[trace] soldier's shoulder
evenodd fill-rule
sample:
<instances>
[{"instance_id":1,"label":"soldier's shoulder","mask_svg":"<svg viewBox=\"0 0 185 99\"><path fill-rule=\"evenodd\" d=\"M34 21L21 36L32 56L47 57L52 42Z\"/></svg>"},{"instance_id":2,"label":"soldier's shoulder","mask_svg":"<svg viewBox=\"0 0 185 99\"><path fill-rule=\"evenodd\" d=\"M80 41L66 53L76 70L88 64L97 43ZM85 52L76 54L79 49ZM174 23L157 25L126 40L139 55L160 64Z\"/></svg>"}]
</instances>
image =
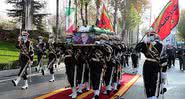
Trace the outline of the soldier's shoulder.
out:
<instances>
[{"instance_id":1,"label":"soldier's shoulder","mask_svg":"<svg viewBox=\"0 0 185 99\"><path fill-rule=\"evenodd\" d=\"M141 42L137 44L136 47L139 46L146 45L146 43L145 42Z\"/></svg>"},{"instance_id":2,"label":"soldier's shoulder","mask_svg":"<svg viewBox=\"0 0 185 99\"><path fill-rule=\"evenodd\" d=\"M32 45L33 45L33 43L30 39L29 41L28 39L27 44Z\"/></svg>"},{"instance_id":3,"label":"soldier's shoulder","mask_svg":"<svg viewBox=\"0 0 185 99\"><path fill-rule=\"evenodd\" d=\"M163 46L163 42L161 41L156 41L156 44L162 46Z\"/></svg>"}]
</instances>

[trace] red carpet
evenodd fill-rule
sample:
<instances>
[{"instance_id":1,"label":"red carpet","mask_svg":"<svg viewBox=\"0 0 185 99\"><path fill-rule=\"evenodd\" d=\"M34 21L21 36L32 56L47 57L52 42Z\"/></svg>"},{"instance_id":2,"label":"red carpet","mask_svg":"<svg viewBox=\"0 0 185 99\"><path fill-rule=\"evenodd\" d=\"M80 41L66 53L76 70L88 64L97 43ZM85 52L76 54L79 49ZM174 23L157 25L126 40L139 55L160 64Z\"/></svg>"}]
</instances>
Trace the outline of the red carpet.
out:
<instances>
[{"instance_id":1,"label":"red carpet","mask_svg":"<svg viewBox=\"0 0 185 99\"><path fill-rule=\"evenodd\" d=\"M111 94L109 95L103 95L101 92L100 96L100 99L111 99L115 97L116 96L120 96L124 95L124 94L137 80L140 76L139 75L123 74L122 77L121 83L121 87L118 92L111 92ZM70 95L72 91L69 87L68 89L62 88L63 89L56 90L52 92L42 96L35 98L36 99L71 99L71 97L69 97L69 93ZM92 98L94 94L93 95L93 90L89 90L91 91L85 92L77 97L77 99L90 99ZM105 89L105 87L102 87L102 91L106 90Z\"/></svg>"}]
</instances>

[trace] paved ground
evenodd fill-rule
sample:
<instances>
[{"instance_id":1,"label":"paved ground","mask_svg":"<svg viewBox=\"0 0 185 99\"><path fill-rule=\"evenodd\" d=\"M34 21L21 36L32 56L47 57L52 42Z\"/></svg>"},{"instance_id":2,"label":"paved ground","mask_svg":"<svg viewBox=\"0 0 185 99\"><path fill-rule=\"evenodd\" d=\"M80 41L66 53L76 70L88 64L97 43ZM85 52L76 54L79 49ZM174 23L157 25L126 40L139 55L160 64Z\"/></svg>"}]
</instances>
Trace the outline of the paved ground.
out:
<instances>
[{"instance_id":1,"label":"paved ground","mask_svg":"<svg viewBox=\"0 0 185 99\"><path fill-rule=\"evenodd\" d=\"M40 73L36 73L32 74L32 79L31 83L29 80L29 84L32 85L26 90L21 90L21 86L23 85L23 81L21 81L19 85L16 87L14 87L11 81L11 80L15 78L17 76L13 76L9 77L7 76L3 78L1 78L0 83L0 99L33 99L35 97L48 93L57 89L63 88L64 87L68 85L68 83L66 79L65 70L63 64L60 68L60 71L56 71L56 81L54 82L50 82L48 81L52 78L51 77L48 72L45 76L40 75L42 74Z\"/></svg>"},{"instance_id":2,"label":"paved ground","mask_svg":"<svg viewBox=\"0 0 185 99\"><path fill-rule=\"evenodd\" d=\"M68 85L68 82L66 81L65 70L63 65L62 64L60 71L59 70L56 74L56 81L52 83L48 82L50 78L50 75L48 74L45 76L41 76L41 74L34 74L32 78L32 82L29 82L30 85L28 90L22 90L20 89L23 84L23 81L20 82L19 86L15 87L12 84L10 80L15 78L15 76L7 77L1 77L0 80L0 99L31 99L35 97L39 96L43 94L48 93L54 90L62 88ZM167 84L168 91L165 95L165 99L185 99L185 72L180 71L179 69L178 60L176 60L176 66L171 68L171 70L168 70L168 86ZM146 99L144 92L143 82L143 78L141 77L128 91L123 97L125 99ZM139 74L142 74L142 65L144 61L144 57L142 57L142 58L140 61ZM129 67L125 69L127 73L131 71L131 67Z\"/></svg>"}]
</instances>

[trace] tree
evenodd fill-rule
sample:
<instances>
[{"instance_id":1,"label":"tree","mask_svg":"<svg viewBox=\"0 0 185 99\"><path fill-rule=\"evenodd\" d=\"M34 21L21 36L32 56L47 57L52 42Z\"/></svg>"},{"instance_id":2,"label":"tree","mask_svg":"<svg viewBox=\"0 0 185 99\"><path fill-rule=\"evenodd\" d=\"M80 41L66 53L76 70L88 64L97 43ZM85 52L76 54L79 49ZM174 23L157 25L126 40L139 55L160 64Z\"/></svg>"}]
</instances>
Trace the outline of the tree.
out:
<instances>
[{"instance_id":1,"label":"tree","mask_svg":"<svg viewBox=\"0 0 185 99\"><path fill-rule=\"evenodd\" d=\"M118 0L114 0L115 4L114 11L114 17L113 28L115 31L116 28L117 20L117 16L118 6L117 8L118 4Z\"/></svg>"},{"instance_id":2,"label":"tree","mask_svg":"<svg viewBox=\"0 0 185 99\"><path fill-rule=\"evenodd\" d=\"M0 21L0 30L12 30L16 29L16 23L7 21Z\"/></svg>"},{"instance_id":3,"label":"tree","mask_svg":"<svg viewBox=\"0 0 185 99\"><path fill-rule=\"evenodd\" d=\"M22 25L22 29L25 30L25 20L26 22L25 18L26 10L25 12L26 6L26 5L28 2L28 0L7 0L7 3L12 4L12 6L15 8L11 9L8 9L9 12L8 13L9 16L15 18L15 20L19 22L21 21ZM39 11L43 8L44 8L46 3L42 1L40 1L30 0L31 6L31 11L30 11L33 17L32 16L32 21L34 25L35 25L37 29L43 31L44 27L42 23L42 21L43 17L47 15L48 14L40 14Z\"/></svg>"},{"instance_id":4,"label":"tree","mask_svg":"<svg viewBox=\"0 0 185 99\"><path fill-rule=\"evenodd\" d=\"M118 24L122 26L122 30L121 34L122 38L123 41L124 37L126 37L125 34L128 34L130 30L131 32L133 29L134 28L141 22L141 19L142 13L145 11L143 10L148 8L149 0L121 0L119 1L118 2L118 7L122 14L122 20L121 24Z\"/></svg>"},{"instance_id":5,"label":"tree","mask_svg":"<svg viewBox=\"0 0 185 99\"><path fill-rule=\"evenodd\" d=\"M88 24L88 5L90 1L91 0L85 0L85 22L87 26Z\"/></svg>"},{"instance_id":6,"label":"tree","mask_svg":"<svg viewBox=\"0 0 185 99\"><path fill-rule=\"evenodd\" d=\"M85 20L83 14L84 2L84 0L80 0L80 11L81 15L82 25L85 25Z\"/></svg>"},{"instance_id":7,"label":"tree","mask_svg":"<svg viewBox=\"0 0 185 99\"><path fill-rule=\"evenodd\" d=\"M98 25L99 18L100 12L99 14L100 2L101 4L100 0L95 0L96 4L96 25Z\"/></svg>"},{"instance_id":8,"label":"tree","mask_svg":"<svg viewBox=\"0 0 185 99\"><path fill-rule=\"evenodd\" d=\"M91 0L80 0L80 11L81 15L82 25L88 25L88 5ZM84 11L85 13L85 19L84 16ZM85 8L85 9L84 10L84 8Z\"/></svg>"},{"instance_id":9,"label":"tree","mask_svg":"<svg viewBox=\"0 0 185 99\"><path fill-rule=\"evenodd\" d=\"M184 8L181 12L180 20L177 28L178 30L178 35L179 39L183 40L184 42L185 40L185 10Z\"/></svg>"},{"instance_id":10,"label":"tree","mask_svg":"<svg viewBox=\"0 0 185 99\"><path fill-rule=\"evenodd\" d=\"M139 14L136 9L135 9L133 4L131 4L129 12L127 17L126 24L126 29L129 30L133 30L137 25L137 23L138 25L141 20L141 16L140 18Z\"/></svg>"}]
</instances>

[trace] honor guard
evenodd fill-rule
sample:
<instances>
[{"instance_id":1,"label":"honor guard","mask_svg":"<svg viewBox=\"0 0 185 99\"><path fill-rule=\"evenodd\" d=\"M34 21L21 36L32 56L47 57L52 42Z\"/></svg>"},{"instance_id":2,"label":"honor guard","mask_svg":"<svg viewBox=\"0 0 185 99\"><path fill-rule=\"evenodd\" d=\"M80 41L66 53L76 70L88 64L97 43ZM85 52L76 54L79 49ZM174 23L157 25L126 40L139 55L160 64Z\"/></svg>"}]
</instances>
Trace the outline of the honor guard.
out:
<instances>
[{"instance_id":1,"label":"honor guard","mask_svg":"<svg viewBox=\"0 0 185 99\"><path fill-rule=\"evenodd\" d=\"M89 65L89 60L88 62L89 58L88 56L89 54L89 48L90 50L91 46L81 46L81 47L79 46L78 50L80 51L78 52L80 55L77 60L76 62L77 68L77 79L79 86L78 93L80 94L82 93L83 85L84 84L86 85L86 89L87 91L90 90L90 77L89 79L90 75L90 71L89 68L90 70Z\"/></svg>"},{"instance_id":2,"label":"honor guard","mask_svg":"<svg viewBox=\"0 0 185 99\"><path fill-rule=\"evenodd\" d=\"M185 68L184 64L185 65L183 62L184 51L183 48L180 48L177 54L178 54L179 61L180 69L181 71L185 70L184 66Z\"/></svg>"},{"instance_id":3,"label":"honor guard","mask_svg":"<svg viewBox=\"0 0 185 99\"><path fill-rule=\"evenodd\" d=\"M16 47L20 49L20 55L19 59L21 64L21 68L18 74L18 75L17 79L13 80L12 81L15 87L16 86L17 86L19 82L21 80L21 76L23 79L25 84L24 85L22 88L23 89L27 89L28 87L28 79L27 75L28 77L27 68L30 67L31 69L31 66L33 63L34 52L32 42L30 41L28 35L29 37L29 33L25 31L23 31L21 35L21 40L19 41L19 45Z\"/></svg>"},{"instance_id":4,"label":"honor guard","mask_svg":"<svg viewBox=\"0 0 185 99\"><path fill-rule=\"evenodd\" d=\"M126 62L125 67L129 67L129 62L130 54L130 50L128 46L126 46L125 59L125 64Z\"/></svg>"},{"instance_id":5,"label":"honor guard","mask_svg":"<svg viewBox=\"0 0 185 99\"><path fill-rule=\"evenodd\" d=\"M150 31L148 32L147 33L147 41L145 42L138 43L135 49L137 52L141 52L145 55L146 59L144 63L143 70L143 76L145 89L147 98L150 99L157 99L159 95L160 91L160 88L163 82L165 82L166 77L166 73L165 72L164 67L166 67L167 63L165 59L164 59L162 55L165 55L163 54L164 50L163 45L159 39L155 31Z\"/></svg>"},{"instance_id":6,"label":"honor guard","mask_svg":"<svg viewBox=\"0 0 185 99\"><path fill-rule=\"evenodd\" d=\"M35 70L40 72L42 68L43 69L45 69L41 66L43 66L43 56L46 55L46 44L43 40L43 38L44 37L40 36L38 38L38 44L36 46L38 50L37 49L38 62L38 66L34 69L37 69Z\"/></svg>"},{"instance_id":7,"label":"honor guard","mask_svg":"<svg viewBox=\"0 0 185 99\"><path fill-rule=\"evenodd\" d=\"M173 56L173 54L172 49L170 45L167 45L167 49L166 50L168 58L168 68L170 69L172 64Z\"/></svg>"},{"instance_id":8,"label":"honor guard","mask_svg":"<svg viewBox=\"0 0 185 99\"><path fill-rule=\"evenodd\" d=\"M175 65L176 53L176 47L174 45L172 48L172 54L173 52L172 59L172 63L174 67Z\"/></svg>"},{"instance_id":9,"label":"honor guard","mask_svg":"<svg viewBox=\"0 0 185 99\"><path fill-rule=\"evenodd\" d=\"M77 68L75 64L75 58L77 59L79 57L79 53L74 54L74 50L72 45L66 45L65 51L64 54L64 60L66 71L67 77L69 82L72 89L72 94L68 95L73 99L75 99L77 96L76 84Z\"/></svg>"},{"instance_id":10,"label":"honor guard","mask_svg":"<svg viewBox=\"0 0 185 99\"><path fill-rule=\"evenodd\" d=\"M114 66L116 65L115 60L113 58L113 50L112 46L113 46L112 42L110 42L106 44L106 46L109 51L106 52L110 52L107 54L110 54L110 57L107 57L106 62L106 66L107 66L104 78L105 83L106 87L106 90L102 93L105 94L109 95L112 90L112 87L113 75L115 68Z\"/></svg>"},{"instance_id":11,"label":"honor guard","mask_svg":"<svg viewBox=\"0 0 185 99\"><path fill-rule=\"evenodd\" d=\"M138 59L139 57L137 52L133 49L131 55L132 62L133 72L135 74L137 74L138 70L137 72L138 64Z\"/></svg>"},{"instance_id":12,"label":"honor guard","mask_svg":"<svg viewBox=\"0 0 185 99\"><path fill-rule=\"evenodd\" d=\"M103 78L106 71L106 59L108 60L110 59L110 55L106 46L104 46L106 41L107 39L108 41L108 36L104 34L100 35L100 40L95 47L92 48L90 55L90 59L89 63L90 67L90 75L94 92L94 96L93 99L99 99L99 97L101 86L103 82Z\"/></svg>"},{"instance_id":13,"label":"honor guard","mask_svg":"<svg viewBox=\"0 0 185 99\"><path fill-rule=\"evenodd\" d=\"M48 58L49 56L48 64L47 68L49 69L51 76L51 80L50 78L49 82L54 82L55 81L54 70L54 64L57 58L55 46L56 46L56 44L54 40L54 37L51 35L48 41L49 45L49 54ZM42 71L43 76L44 75L44 71Z\"/></svg>"},{"instance_id":14,"label":"honor guard","mask_svg":"<svg viewBox=\"0 0 185 99\"><path fill-rule=\"evenodd\" d=\"M115 61L115 68L114 72L113 76L114 74L113 79L114 91L117 91L119 89L120 85L121 73L122 69L120 68L122 68L121 63L121 55L120 57L121 53L120 55L121 51L121 48L119 44L116 42L118 41L114 42L113 49L113 57Z\"/></svg>"},{"instance_id":15,"label":"honor guard","mask_svg":"<svg viewBox=\"0 0 185 99\"><path fill-rule=\"evenodd\" d=\"M120 43L121 49L121 63L122 67L125 67L126 63L125 65L126 61L125 63L125 57L126 47L124 43Z\"/></svg>"}]
</instances>

